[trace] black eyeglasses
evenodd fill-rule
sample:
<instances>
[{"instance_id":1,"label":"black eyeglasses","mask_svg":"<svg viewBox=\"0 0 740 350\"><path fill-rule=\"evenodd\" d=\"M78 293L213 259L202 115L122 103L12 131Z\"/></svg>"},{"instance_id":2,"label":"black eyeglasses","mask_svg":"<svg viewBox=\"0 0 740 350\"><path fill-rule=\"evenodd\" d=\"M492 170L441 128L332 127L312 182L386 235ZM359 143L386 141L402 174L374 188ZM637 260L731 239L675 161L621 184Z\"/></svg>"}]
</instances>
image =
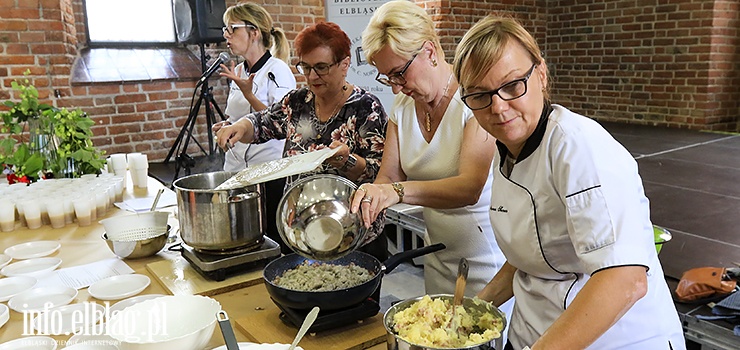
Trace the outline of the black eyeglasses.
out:
<instances>
[{"instance_id":1,"label":"black eyeglasses","mask_svg":"<svg viewBox=\"0 0 740 350\"><path fill-rule=\"evenodd\" d=\"M221 28L224 34L228 33L229 35L233 35L234 31L239 28L246 27L252 29L257 29L256 27L250 24L232 24Z\"/></svg>"},{"instance_id":2,"label":"black eyeglasses","mask_svg":"<svg viewBox=\"0 0 740 350\"><path fill-rule=\"evenodd\" d=\"M527 93L527 82L531 75L537 64L533 64L527 73L525 77L508 82L497 89L488 91L471 93L461 97L462 101L472 110L477 110L485 108L492 104L493 96L495 95L499 96L502 100L507 101L513 100L519 98Z\"/></svg>"},{"instance_id":3,"label":"black eyeglasses","mask_svg":"<svg viewBox=\"0 0 740 350\"><path fill-rule=\"evenodd\" d=\"M376 76L375 80L386 86L392 86L392 84L399 85L401 86L406 84L406 80L403 76L419 53L415 53L412 57L403 67L398 73L394 73L390 75L386 75L378 73Z\"/></svg>"},{"instance_id":4,"label":"black eyeglasses","mask_svg":"<svg viewBox=\"0 0 740 350\"><path fill-rule=\"evenodd\" d=\"M331 67L339 63L341 60L331 64L323 63L319 63L313 66L309 65L304 62L300 62L296 64L296 70L301 74L308 76L312 68L317 75L322 76L328 74Z\"/></svg>"}]
</instances>

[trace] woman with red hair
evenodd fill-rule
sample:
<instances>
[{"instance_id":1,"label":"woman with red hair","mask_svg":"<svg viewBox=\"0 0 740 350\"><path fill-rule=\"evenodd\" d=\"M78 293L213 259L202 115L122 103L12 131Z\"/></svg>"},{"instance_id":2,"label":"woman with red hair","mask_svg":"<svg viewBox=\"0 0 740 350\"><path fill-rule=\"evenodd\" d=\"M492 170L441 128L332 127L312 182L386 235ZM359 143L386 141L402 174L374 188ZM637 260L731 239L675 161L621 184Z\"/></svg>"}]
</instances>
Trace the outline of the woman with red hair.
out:
<instances>
[{"instance_id":1,"label":"woman with red hair","mask_svg":"<svg viewBox=\"0 0 740 350\"><path fill-rule=\"evenodd\" d=\"M273 139L285 139L284 158L327 148L339 148L336 154L315 171L292 176L286 180L286 187L299 178L305 177L319 173L340 175L358 184L373 182L380 166L385 138L387 116L379 99L363 89L346 81L347 72L351 61L351 43L349 37L337 24L330 22L320 22L301 31L296 38L294 44L299 61L295 69L306 78L307 86L289 92L282 100L261 111L250 114L231 125L224 127L217 132L219 146L223 148L238 141L246 143L263 143ZM368 231L366 242L372 241L381 233L385 217L379 217ZM377 250L382 261L387 242L383 239L377 239Z\"/></svg>"}]
</instances>

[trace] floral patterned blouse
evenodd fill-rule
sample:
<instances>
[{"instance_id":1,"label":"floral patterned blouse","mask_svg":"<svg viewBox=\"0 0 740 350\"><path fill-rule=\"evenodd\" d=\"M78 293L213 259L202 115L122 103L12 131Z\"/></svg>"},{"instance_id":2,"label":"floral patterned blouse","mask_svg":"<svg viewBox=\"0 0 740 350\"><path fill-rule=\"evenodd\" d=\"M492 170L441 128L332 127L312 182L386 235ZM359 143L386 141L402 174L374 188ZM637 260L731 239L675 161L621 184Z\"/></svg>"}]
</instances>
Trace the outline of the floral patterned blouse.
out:
<instances>
[{"instance_id":1,"label":"floral patterned blouse","mask_svg":"<svg viewBox=\"0 0 740 350\"><path fill-rule=\"evenodd\" d=\"M274 139L286 139L283 158L327 148L335 140L345 143L349 148L349 152L365 159L367 165L362 175L354 182L358 185L373 182L380 168L388 118L380 101L375 95L355 86L351 94L337 114L324 123L317 119L314 101L315 95L306 87L294 90L285 95L281 102L273 104L266 109L246 116L254 124L255 143L261 143ZM286 188L298 179L317 174L332 174L345 177L337 168L323 163L317 170L286 178ZM386 218L383 212L378 218L369 232L365 242L369 242L381 232Z\"/></svg>"}]
</instances>

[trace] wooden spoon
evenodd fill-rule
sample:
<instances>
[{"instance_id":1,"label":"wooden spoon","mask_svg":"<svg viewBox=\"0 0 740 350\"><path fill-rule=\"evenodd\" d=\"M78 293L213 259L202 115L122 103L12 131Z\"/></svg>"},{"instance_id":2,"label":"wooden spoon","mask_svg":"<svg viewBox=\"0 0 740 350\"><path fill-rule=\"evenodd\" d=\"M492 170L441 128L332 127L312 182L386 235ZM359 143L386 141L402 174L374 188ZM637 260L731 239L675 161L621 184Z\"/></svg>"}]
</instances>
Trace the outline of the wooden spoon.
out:
<instances>
[{"instance_id":1,"label":"wooden spoon","mask_svg":"<svg viewBox=\"0 0 740 350\"><path fill-rule=\"evenodd\" d=\"M462 305L466 283L469 267L467 260L461 257L458 268L458 272L453 299L453 313L451 321L447 328L447 333L452 337L456 337L457 332L459 327L457 320L457 310L458 306Z\"/></svg>"},{"instance_id":2,"label":"wooden spoon","mask_svg":"<svg viewBox=\"0 0 740 350\"><path fill-rule=\"evenodd\" d=\"M453 302L453 306L458 306L462 304L465 289L466 285L466 281L468 274L469 266L467 260L461 257L458 268L458 273L456 282L454 295Z\"/></svg>"}]
</instances>

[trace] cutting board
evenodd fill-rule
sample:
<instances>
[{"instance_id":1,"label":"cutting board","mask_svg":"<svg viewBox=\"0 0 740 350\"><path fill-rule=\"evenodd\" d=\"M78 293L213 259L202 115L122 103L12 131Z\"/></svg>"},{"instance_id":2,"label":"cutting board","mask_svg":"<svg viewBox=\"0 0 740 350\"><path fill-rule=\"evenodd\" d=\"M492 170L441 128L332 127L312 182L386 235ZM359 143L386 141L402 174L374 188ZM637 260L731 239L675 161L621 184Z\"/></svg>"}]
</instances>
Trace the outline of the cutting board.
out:
<instances>
[{"instance_id":1,"label":"cutting board","mask_svg":"<svg viewBox=\"0 0 740 350\"><path fill-rule=\"evenodd\" d=\"M365 349L386 341L386 332L382 322L383 315L379 313L373 317L365 319L362 323L355 323L338 329L322 331L314 334L307 334L298 345L305 350L326 350ZM255 312L247 317L235 320L238 327L251 341L258 343L276 343L289 344L293 341L298 329L287 325L281 321L279 317L280 311L277 306L271 303L259 312Z\"/></svg>"},{"instance_id":2,"label":"cutting board","mask_svg":"<svg viewBox=\"0 0 740 350\"><path fill-rule=\"evenodd\" d=\"M173 258L154 262L146 265L147 270L152 274L159 283L173 295L196 295L211 296L231 291L256 284L263 283L262 269L260 268L242 274L229 277L222 281L214 281L206 278L196 271L185 258L179 256Z\"/></svg>"}]
</instances>

